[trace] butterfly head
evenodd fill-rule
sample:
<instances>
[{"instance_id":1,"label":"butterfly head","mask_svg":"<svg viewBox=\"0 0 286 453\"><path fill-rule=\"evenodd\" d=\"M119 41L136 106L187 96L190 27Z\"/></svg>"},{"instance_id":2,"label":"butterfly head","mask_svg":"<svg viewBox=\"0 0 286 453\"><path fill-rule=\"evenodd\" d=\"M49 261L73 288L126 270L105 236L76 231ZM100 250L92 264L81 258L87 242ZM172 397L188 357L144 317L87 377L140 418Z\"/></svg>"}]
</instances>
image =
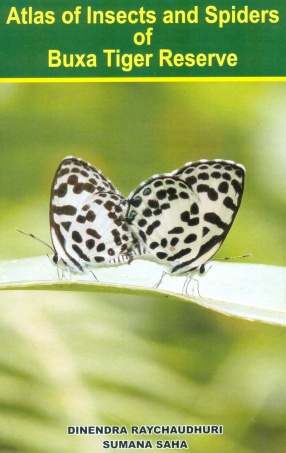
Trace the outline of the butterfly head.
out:
<instances>
[{"instance_id":1,"label":"butterfly head","mask_svg":"<svg viewBox=\"0 0 286 453\"><path fill-rule=\"evenodd\" d=\"M55 253L52 259L53 262L56 266L58 264L60 259L58 254L56 253Z\"/></svg>"}]
</instances>

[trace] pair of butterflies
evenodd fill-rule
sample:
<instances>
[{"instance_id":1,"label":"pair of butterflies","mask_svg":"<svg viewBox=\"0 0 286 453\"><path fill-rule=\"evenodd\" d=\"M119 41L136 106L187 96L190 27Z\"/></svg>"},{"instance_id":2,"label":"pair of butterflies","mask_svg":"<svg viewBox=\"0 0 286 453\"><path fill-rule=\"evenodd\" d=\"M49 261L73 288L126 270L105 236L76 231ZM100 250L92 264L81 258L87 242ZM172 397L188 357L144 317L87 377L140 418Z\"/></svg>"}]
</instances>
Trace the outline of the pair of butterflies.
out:
<instances>
[{"instance_id":1,"label":"pair of butterflies","mask_svg":"<svg viewBox=\"0 0 286 453\"><path fill-rule=\"evenodd\" d=\"M213 256L222 244L233 223L241 202L244 185L245 170L243 166L227 160L203 160L188 163L179 169L167 174L155 175L142 183L125 199L108 179L96 168L81 159L73 157L66 157L57 169L51 189L50 212L51 236L55 252L53 260L55 264L60 260L73 272L83 272L91 266L126 263L137 257L142 257L162 263L173 274L183 274L203 268L205 263Z\"/></svg>"}]
</instances>

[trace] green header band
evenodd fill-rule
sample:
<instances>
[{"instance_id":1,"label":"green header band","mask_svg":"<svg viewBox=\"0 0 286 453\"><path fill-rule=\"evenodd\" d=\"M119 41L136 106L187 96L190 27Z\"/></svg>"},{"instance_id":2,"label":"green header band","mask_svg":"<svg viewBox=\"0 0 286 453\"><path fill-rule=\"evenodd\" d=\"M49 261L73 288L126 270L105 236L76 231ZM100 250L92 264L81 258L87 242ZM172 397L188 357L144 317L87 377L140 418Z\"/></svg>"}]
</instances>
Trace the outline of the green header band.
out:
<instances>
[{"instance_id":1,"label":"green header band","mask_svg":"<svg viewBox=\"0 0 286 453\"><path fill-rule=\"evenodd\" d=\"M286 82L286 77L204 77L200 78L196 77L129 77L91 78L65 78L1 78L0 83L96 83L129 83L151 83L157 82L164 83L193 82L191 83L214 82L214 83L221 82Z\"/></svg>"},{"instance_id":2,"label":"green header band","mask_svg":"<svg viewBox=\"0 0 286 453\"><path fill-rule=\"evenodd\" d=\"M2 0L0 8L0 77L1 81L13 81L20 79L24 81L56 81L60 79L76 81L168 81L204 81L225 81L262 78L266 81L273 80L285 81L286 73L286 3L281 0L250 0L246 1L212 0L140 0L88 0L67 1L45 0L40 1Z\"/></svg>"}]
</instances>

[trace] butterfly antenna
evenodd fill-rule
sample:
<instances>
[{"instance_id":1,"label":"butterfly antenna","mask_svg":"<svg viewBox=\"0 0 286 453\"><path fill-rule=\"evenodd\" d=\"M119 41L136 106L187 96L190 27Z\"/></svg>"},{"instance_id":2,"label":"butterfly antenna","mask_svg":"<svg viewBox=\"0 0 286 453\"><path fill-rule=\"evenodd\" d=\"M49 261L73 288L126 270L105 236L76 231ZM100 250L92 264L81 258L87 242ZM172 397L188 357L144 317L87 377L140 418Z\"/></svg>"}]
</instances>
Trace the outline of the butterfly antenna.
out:
<instances>
[{"instance_id":1,"label":"butterfly antenna","mask_svg":"<svg viewBox=\"0 0 286 453\"><path fill-rule=\"evenodd\" d=\"M27 233L17 228L16 229L17 231L21 233L34 239L43 244L49 248L55 253L55 250L48 244L42 240L38 238L31 233Z\"/></svg>"},{"instance_id":2,"label":"butterfly antenna","mask_svg":"<svg viewBox=\"0 0 286 453\"><path fill-rule=\"evenodd\" d=\"M252 254L244 254L244 255L229 257L219 258L214 260L210 260L204 263L200 266L198 267L198 271L199 275L203 275L204 274L210 270L212 266L211 265L207 271L206 270L206 265L215 262L220 261L224 261L228 260L244 258L248 257L252 257Z\"/></svg>"},{"instance_id":3,"label":"butterfly antenna","mask_svg":"<svg viewBox=\"0 0 286 453\"><path fill-rule=\"evenodd\" d=\"M249 257L252 257L252 254L246 254L244 255L229 257L215 259L215 261L222 261L226 260L237 259Z\"/></svg>"}]
</instances>

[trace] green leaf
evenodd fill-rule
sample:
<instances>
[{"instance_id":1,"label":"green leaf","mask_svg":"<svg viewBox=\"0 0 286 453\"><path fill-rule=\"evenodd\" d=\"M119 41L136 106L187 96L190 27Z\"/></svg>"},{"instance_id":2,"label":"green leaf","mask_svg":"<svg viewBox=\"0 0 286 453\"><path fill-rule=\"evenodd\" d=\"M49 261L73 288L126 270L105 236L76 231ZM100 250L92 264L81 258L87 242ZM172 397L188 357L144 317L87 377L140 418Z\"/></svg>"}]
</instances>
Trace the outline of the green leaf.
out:
<instances>
[{"instance_id":1,"label":"green leaf","mask_svg":"<svg viewBox=\"0 0 286 453\"><path fill-rule=\"evenodd\" d=\"M47 256L40 257L0 262L0 290L17 290L21 289L36 290L54 290L134 294L140 296L167 297L192 302L222 313L250 320L255 320L273 324L286 325L286 307L285 292L286 268L282 267L243 263L231 263L213 262L209 263L207 272L203 275L196 275L188 283L185 276L177 277L166 274L158 288L154 288L162 276L163 268L156 263L141 259L135 260L129 265L114 266L93 268L92 272L88 271L83 274L74 274L65 269L57 268ZM188 291L183 293L186 282Z\"/></svg>"}]
</instances>

